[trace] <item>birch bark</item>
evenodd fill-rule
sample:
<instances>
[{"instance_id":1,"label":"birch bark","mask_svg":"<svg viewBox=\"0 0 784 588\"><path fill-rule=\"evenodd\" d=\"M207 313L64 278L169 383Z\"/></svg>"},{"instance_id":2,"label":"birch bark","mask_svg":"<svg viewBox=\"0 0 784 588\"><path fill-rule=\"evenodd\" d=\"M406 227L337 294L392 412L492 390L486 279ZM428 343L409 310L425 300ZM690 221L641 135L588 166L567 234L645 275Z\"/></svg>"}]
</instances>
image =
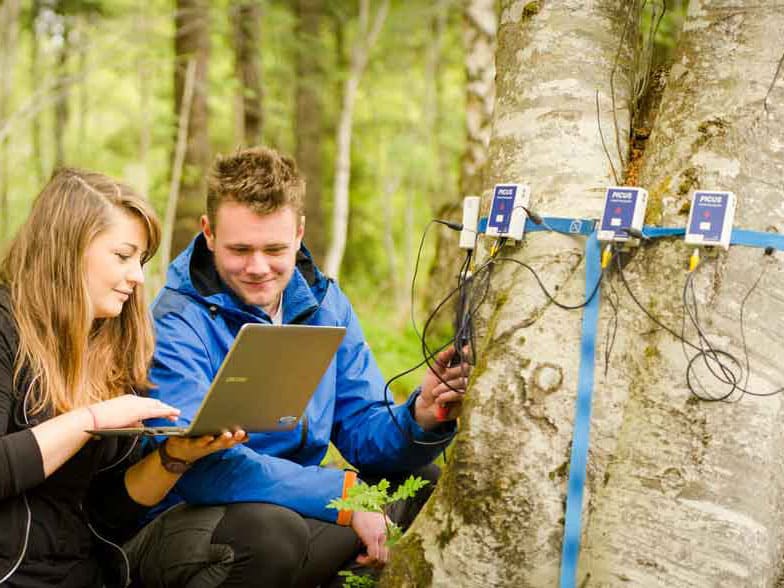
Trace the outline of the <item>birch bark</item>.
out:
<instances>
[{"instance_id":1,"label":"birch bark","mask_svg":"<svg viewBox=\"0 0 784 588\"><path fill-rule=\"evenodd\" d=\"M781 395L764 398L747 396L737 403L696 403L684 384L685 358L680 344L626 302L624 328L637 343L614 361L606 387L624 385L615 374L627 371L630 394L620 409L624 418L616 455L590 505L591 515L582 562L584 574L590 574L589 586L775 586L782 570L782 513L784 481L782 420L784 405ZM774 78L784 51L784 13L779 2L769 0L745 5L725 0L691 0L678 58L671 72L641 170L641 184L650 188L653 207L662 211L666 226L682 226L691 189L730 189L739 197L735 226L762 231L784 229L784 139L784 80ZM779 254L766 256L758 249L736 247L705 259L694 280L704 328L717 346L743 359L743 343L739 327L740 304L756 279L765 274L745 306L745 332L752 367L748 388L759 393L771 392L784 382L780 353L784 278ZM628 267L628 278L645 303L656 303L656 312L667 325L680 326L686 260L691 252L679 240L646 247ZM708 392L717 395L728 389L714 379L701 378Z\"/></svg>"},{"instance_id":2,"label":"birch bark","mask_svg":"<svg viewBox=\"0 0 784 588\"><path fill-rule=\"evenodd\" d=\"M499 266L481 325L480 362L475 371L460 432L436 492L404 540L381 580L383 586L555 586L561 545L563 506L579 354L580 312L567 313L550 305L529 276L513 267ZM620 0L593 1L567 0L556 2L503 1L496 58L497 94L484 193L496 182L524 181L533 185L535 209L552 216L598 216L605 186L611 182L610 168L597 131L595 92L599 90L602 125L606 131L612 129L608 80L627 13L627 3ZM582 241L565 236L539 233L528 238L524 247L509 254L538 268L550 289L571 302L582 298ZM629 129L630 56L622 50L615 79L618 124ZM626 152L625 134L621 133L621 146L609 153ZM612 403L612 392L603 401ZM619 427L611 420L607 428Z\"/></svg>"}]
</instances>

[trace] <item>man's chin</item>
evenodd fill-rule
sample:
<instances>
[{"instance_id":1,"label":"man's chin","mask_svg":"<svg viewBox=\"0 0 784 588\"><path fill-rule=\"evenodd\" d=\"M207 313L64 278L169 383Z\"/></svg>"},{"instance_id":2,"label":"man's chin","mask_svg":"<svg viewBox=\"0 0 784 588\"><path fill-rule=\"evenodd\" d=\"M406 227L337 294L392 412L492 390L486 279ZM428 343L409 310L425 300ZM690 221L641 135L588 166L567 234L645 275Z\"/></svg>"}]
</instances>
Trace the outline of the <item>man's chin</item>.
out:
<instances>
[{"instance_id":1,"label":"man's chin","mask_svg":"<svg viewBox=\"0 0 784 588\"><path fill-rule=\"evenodd\" d=\"M250 292L244 290L241 294L242 301L251 306L256 306L264 308L270 305L275 300L275 296L266 293Z\"/></svg>"}]
</instances>

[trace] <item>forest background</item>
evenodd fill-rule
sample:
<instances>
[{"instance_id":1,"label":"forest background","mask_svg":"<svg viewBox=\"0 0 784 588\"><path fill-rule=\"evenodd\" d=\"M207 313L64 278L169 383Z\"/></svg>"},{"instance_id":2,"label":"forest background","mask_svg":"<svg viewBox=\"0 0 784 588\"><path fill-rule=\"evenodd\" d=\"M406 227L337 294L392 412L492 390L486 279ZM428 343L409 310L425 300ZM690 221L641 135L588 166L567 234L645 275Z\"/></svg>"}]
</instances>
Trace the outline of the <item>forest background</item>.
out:
<instances>
[{"instance_id":1,"label":"forest background","mask_svg":"<svg viewBox=\"0 0 784 588\"><path fill-rule=\"evenodd\" d=\"M2 0L0 48L0 248L24 220L34 198L56 166L67 165L93 169L122 178L146 194L164 220L173 192L178 199L175 227L184 216L196 220L204 205L202 171L215 154L228 153L243 145L264 144L296 157L308 179L308 219L306 241L323 265L331 234L340 128L351 77L358 81L350 124L350 204L345 252L339 265L340 282L355 305L385 375L416 365L420 346L408 322L409 290L419 238L428 220L446 203L458 203L459 160L465 149L465 66L461 38L463 7L459 1L401 2L232 0L206 1L64 0ZM163 282L160 251L147 270L148 291L153 296ZM194 233L196 224L185 225L186 237L173 239L171 260ZM433 261L433 239L423 249L423 269ZM420 377L415 373L397 384L399 391L407 389ZM194 61L193 90L188 97L188 63ZM357 69L357 54L365 51L366 65ZM368 46L375 25L378 39ZM427 289L425 274L417 293Z\"/></svg>"}]
</instances>

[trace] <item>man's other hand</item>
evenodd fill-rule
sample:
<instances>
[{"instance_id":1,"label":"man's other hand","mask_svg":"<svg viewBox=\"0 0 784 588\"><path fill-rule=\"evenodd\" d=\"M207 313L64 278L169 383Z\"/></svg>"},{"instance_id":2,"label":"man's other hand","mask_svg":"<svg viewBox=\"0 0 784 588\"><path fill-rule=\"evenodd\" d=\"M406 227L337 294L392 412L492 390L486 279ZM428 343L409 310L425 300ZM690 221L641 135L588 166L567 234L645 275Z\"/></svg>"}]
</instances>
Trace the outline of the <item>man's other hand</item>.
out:
<instances>
[{"instance_id":1,"label":"man's other hand","mask_svg":"<svg viewBox=\"0 0 784 588\"><path fill-rule=\"evenodd\" d=\"M471 366L467 361L450 367L456 352L455 348L451 346L438 354L432 366L425 375L421 387L420 396L416 399L415 412L415 418L417 422L423 429L428 430L435 428L442 420L453 420L458 417L462 409L463 398L471 371ZM445 406L447 410L446 419L438 419L437 414L438 406ZM463 357L467 358L471 352L466 346L463 350Z\"/></svg>"},{"instance_id":2,"label":"man's other hand","mask_svg":"<svg viewBox=\"0 0 784 588\"><path fill-rule=\"evenodd\" d=\"M389 551L386 545L387 524L392 524L382 513L355 511L352 516L351 526L367 549L365 554L361 554L357 556L356 560L359 565L379 568L384 566L389 559Z\"/></svg>"}]
</instances>

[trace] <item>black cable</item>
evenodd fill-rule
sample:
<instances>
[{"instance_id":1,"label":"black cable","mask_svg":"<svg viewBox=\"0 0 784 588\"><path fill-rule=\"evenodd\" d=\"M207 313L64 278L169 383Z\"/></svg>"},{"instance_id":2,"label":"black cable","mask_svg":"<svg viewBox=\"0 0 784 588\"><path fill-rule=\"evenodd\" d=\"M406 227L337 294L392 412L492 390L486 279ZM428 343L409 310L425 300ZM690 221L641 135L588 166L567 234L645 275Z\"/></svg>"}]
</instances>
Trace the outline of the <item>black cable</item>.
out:
<instances>
[{"instance_id":1,"label":"black cable","mask_svg":"<svg viewBox=\"0 0 784 588\"><path fill-rule=\"evenodd\" d=\"M458 285L442 299L427 319L421 333L416 326L415 313L415 283L422 251L427 233L431 225L435 223L442 224L454 230L463 230L463 225L433 218L426 226L421 239L417 254L411 286L411 319L413 328L422 345L423 360L413 367L398 373L385 382L383 397L385 405L392 421L401 434L409 440L412 444L429 446L444 445L450 442L456 433L451 434L448 438L433 442L417 441L403 429L392 411L393 403L390 402L389 391L392 382L427 364L439 381L454 391L453 387L441 377L439 373L432 368L431 360L445 348L454 343L454 339L448 341L433 351L428 348L426 340L426 335L429 325L433 318L452 297L463 288L473 252L468 251L458 274ZM476 273L481 273L488 264L483 264Z\"/></svg>"},{"instance_id":2,"label":"black cable","mask_svg":"<svg viewBox=\"0 0 784 588\"><path fill-rule=\"evenodd\" d=\"M697 333L700 350L687 367L687 384L691 392L700 399L711 401L719 400L729 401L735 391L739 389L738 384L739 378L742 374L742 366L735 356L730 353L715 348L700 324L697 300L694 288L694 278L700 265L694 271L690 272L685 282L682 296L684 309ZM701 359L713 377L720 382L731 386L730 392L715 398L709 394L697 377L697 382L704 393L703 395L698 394L691 385L690 371L694 368L696 360ZM730 360L741 373L736 375L736 371L721 360L722 355ZM722 371L720 375L714 368L714 364ZM691 305L689 301L689 294L691 294Z\"/></svg>"},{"instance_id":3,"label":"black cable","mask_svg":"<svg viewBox=\"0 0 784 588\"><path fill-rule=\"evenodd\" d=\"M612 280L607 281L610 292L607 293L607 299L612 309L611 326L608 326L608 330L605 336L604 357L604 375L606 376L608 372L611 355L615 343L619 321L619 314L620 298L613 284Z\"/></svg>"},{"instance_id":4,"label":"black cable","mask_svg":"<svg viewBox=\"0 0 784 588\"><path fill-rule=\"evenodd\" d=\"M640 301L634 293L625 277L620 259L620 255L616 255L616 265L619 276L627 292L634 302L654 323L668 332L674 337L698 351L701 349L677 333L654 316Z\"/></svg>"},{"instance_id":5,"label":"black cable","mask_svg":"<svg viewBox=\"0 0 784 588\"><path fill-rule=\"evenodd\" d=\"M764 397L776 395L784 391L784 387L780 387L769 392L756 392L749 389L748 384L751 372L749 352L745 334L745 305L763 278L767 270L767 266L763 266L759 274L742 299L739 316L739 328L742 342L744 358L744 365L731 353L715 348L708 339L699 321L696 297L694 292L693 279L687 279L688 291L690 292L694 311L689 308L685 308L705 347L690 360L687 369L687 384L691 392L703 400L716 401L737 402L746 394L757 397ZM694 368L695 361L702 359L710 372L719 382L732 385L729 393L716 397L709 395L695 374L696 381L705 394L701 395L696 393L691 383L691 372ZM722 373L718 375L708 359L717 364ZM728 366L719 358L723 356L730 360L734 367ZM687 287L684 286L684 302L688 304L686 293ZM740 392L736 399L731 399L735 391ZM742 377L744 381L742 386L738 384Z\"/></svg>"},{"instance_id":6,"label":"black cable","mask_svg":"<svg viewBox=\"0 0 784 588\"><path fill-rule=\"evenodd\" d=\"M575 305L569 305L561 303L551 295L535 270L529 265L521 261L514 258L504 257L500 257L495 260L515 263L523 267L532 273L540 288L550 302L561 309L570 310L575 310L583 308L591 302L597 293L603 278L604 270L602 270L598 279L591 292L583 302Z\"/></svg>"}]
</instances>

